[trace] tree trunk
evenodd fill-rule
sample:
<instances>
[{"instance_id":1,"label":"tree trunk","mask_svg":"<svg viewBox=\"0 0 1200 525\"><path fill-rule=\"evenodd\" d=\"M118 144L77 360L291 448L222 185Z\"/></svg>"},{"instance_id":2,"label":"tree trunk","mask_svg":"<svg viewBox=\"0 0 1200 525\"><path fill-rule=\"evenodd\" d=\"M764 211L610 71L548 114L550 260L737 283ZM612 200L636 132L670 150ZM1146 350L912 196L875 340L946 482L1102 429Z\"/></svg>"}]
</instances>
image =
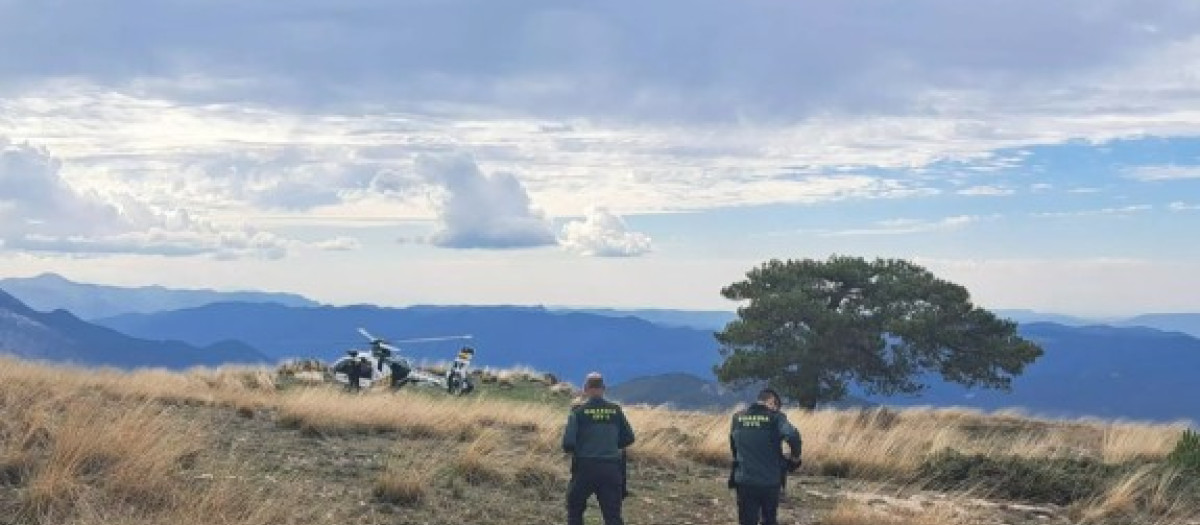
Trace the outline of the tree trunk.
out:
<instances>
[{"instance_id":1,"label":"tree trunk","mask_svg":"<svg viewBox=\"0 0 1200 525\"><path fill-rule=\"evenodd\" d=\"M801 408L810 411L815 409L819 400L819 376L817 367L809 365L801 367L797 402Z\"/></svg>"},{"instance_id":2,"label":"tree trunk","mask_svg":"<svg viewBox=\"0 0 1200 525\"><path fill-rule=\"evenodd\" d=\"M817 392L815 388L809 389L806 388L797 400L797 402L801 408L807 411L811 411L815 409L817 404L818 398Z\"/></svg>"}]
</instances>

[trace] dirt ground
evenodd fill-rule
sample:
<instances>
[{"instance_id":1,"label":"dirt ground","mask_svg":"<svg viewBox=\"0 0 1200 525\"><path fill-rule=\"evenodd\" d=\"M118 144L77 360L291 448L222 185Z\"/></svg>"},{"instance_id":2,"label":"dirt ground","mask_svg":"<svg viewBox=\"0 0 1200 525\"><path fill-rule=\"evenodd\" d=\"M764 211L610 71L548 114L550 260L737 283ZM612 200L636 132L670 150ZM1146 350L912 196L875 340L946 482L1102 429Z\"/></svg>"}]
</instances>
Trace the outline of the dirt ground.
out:
<instances>
[{"instance_id":1,"label":"dirt ground","mask_svg":"<svg viewBox=\"0 0 1200 525\"><path fill-rule=\"evenodd\" d=\"M524 484L505 479L477 482L438 473L452 463L464 444L460 440L406 437L394 432L323 434L280 425L273 410L246 411L194 405L192 417L205 418L215 445L199 458L191 474L200 480L215 475L219 465L238 465L241 475L255 477L263 483L287 483L289 499L296 500L298 513L326 523L442 525L460 523L560 524L565 522L564 496L568 477L568 457L543 453L537 459L553 477L545 483ZM828 477L792 477L780 508L780 524L819 524L835 505L851 503L885 517L916 516L936 510L965 523L1022 525L1070 523L1062 508L997 502ZM634 460L630 466L630 497L626 500L624 514L628 524L691 525L736 523L734 497L725 486L726 470L687 461L667 465ZM390 468L411 469L414 478L428 477L426 496L420 503L401 505L385 502L373 495L378 480ZM529 444L519 429L504 429L506 454ZM594 501L588 511L588 523L601 523Z\"/></svg>"}]
</instances>

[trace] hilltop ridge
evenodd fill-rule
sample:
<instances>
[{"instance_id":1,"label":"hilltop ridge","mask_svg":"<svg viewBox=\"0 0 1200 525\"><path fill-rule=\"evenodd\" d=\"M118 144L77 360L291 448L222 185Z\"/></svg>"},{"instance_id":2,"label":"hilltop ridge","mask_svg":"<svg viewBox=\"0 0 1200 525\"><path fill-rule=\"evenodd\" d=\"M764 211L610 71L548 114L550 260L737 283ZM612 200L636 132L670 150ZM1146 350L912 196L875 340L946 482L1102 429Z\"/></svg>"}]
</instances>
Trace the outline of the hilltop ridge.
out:
<instances>
[{"instance_id":1,"label":"hilltop ridge","mask_svg":"<svg viewBox=\"0 0 1200 525\"><path fill-rule=\"evenodd\" d=\"M146 313L166 311L223 301L260 302L281 304L291 306L315 306L319 304L298 294L254 291L221 291L201 289L180 289L157 286L126 287L92 284L73 281L54 273L43 273L33 277L0 279L0 288L35 310L44 311L64 309L83 319L93 319L129 313Z\"/></svg>"},{"instance_id":2,"label":"hilltop ridge","mask_svg":"<svg viewBox=\"0 0 1200 525\"><path fill-rule=\"evenodd\" d=\"M270 358L241 342L223 339L203 345L193 345L175 340L151 340L131 337L112 329L88 323L61 309L46 313L35 311L4 291L0 291L0 352L27 358L52 362L97 366L113 366L127 368L152 367L182 368L240 363L245 364L271 362Z\"/></svg>"},{"instance_id":3,"label":"hilltop ridge","mask_svg":"<svg viewBox=\"0 0 1200 525\"><path fill-rule=\"evenodd\" d=\"M568 463L557 447L567 412L563 397L534 401L511 390L548 385L537 374L511 375L507 383L484 381L477 397L450 397L431 390L406 389L394 394L378 388L355 396L332 386L291 383L265 369L247 368L170 373L69 370L4 359L0 371L0 429L15 439L0 440L0 523L146 525L154 523L252 525L284 523L336 524L561 523ZM780 521L800 525L1049 525L1141 523L1200 524L1200 504L1184 479L1161 467L1181 431L1180 426L1045 420L963 411L851 411L789 413L805 437L803 472L791 478ZM727 416L626 406L638 439L630 451L630 490L625 516L630 523L714 525L734 522L733 500L724 483L729 464ZM992 466L980 471L962 470L960 461ZM1014 478L994 478L989 472L1011 472Z\"/></svg>"}]
</instances>

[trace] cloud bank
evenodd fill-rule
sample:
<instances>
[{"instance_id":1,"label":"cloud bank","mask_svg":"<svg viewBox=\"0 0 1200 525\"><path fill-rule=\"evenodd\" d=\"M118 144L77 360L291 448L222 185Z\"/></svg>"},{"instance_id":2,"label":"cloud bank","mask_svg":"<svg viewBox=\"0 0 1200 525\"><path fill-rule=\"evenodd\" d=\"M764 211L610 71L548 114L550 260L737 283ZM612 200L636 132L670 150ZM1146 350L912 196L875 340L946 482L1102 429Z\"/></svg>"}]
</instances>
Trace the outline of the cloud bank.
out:
<instances>
[{"instance_id":1,"label":"cloud bank","mask_svg":"<svg viewBox=\"0 0 1200 525\"><path fill-rule=\"evenodd\" d=\"M290 248L303 247L302 243L249 227L229 228L191 217L185 209L161 210L150 207L129 195L103 195L94 191L80 191L69 184L60 174L61 162L43 149L0 137L0 239L3 250L66 254L131 254L173 256L207 255L220 259L251 257L275 259L284 257Z\"/></svg>"}]
</instances>

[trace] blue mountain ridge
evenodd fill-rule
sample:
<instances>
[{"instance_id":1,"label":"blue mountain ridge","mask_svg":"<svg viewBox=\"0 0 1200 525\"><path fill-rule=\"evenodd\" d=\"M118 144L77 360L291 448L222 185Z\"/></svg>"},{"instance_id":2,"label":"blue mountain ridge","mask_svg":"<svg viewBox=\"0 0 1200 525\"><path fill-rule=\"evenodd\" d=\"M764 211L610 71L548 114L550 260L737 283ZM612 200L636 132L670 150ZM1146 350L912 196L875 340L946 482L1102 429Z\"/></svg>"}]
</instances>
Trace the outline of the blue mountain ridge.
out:
<instances>
[{"instance_id":1,"label":"blue mountain ridge","mask_svg":"<svg viewBox=\"0 0 1200 525\"><path fill-rule=\"evenodd\" d=\"M575 382L590 370L603 371L614 384L651 376L680 373L712 383L712 366L720 361L712 330L662 326L634 317L557 311L539 307L493 306L422 306L403 308L364 306L294 308L270 304L222 303L156 314L130 314L97 321L106 326L141 337L181 339L197 345L224 339L243 340L277 358L307 356L331 359L348 348L366 343L354 330L361 325L380 336L398 339L472 333L480 366L506 367L523 364ZM928 405L995 409L1017 407L1038 415L1075 417L1084 416L1154 420L1200 419L1200 382L1194 379L1200 368L1200 340L1186 334L1141 327L1085 326L1077 327L1041 322L1020 325L1020 334L1043 345L1046 354L1014 380L1012 392L963 388L928 376L930 387L919 396L869 396L859 390L853 393L865 402L897 406ZM446 360L462 342L399 345L413 358L430 360ZM638 401L666 403L696 389L690 379L687 384L666 382L657 396L643 397Z\"/></svg>"},{"instance_id":2,"label":"blue mountain ridge","mask_svg":"<svg viewBox=\"0 0 1200 525\"><path fill-rule=\"evenodd\" d=\"M45 311L64 309L83 319L91 320L100 317L108 317L125 313L144 313L173 310L223 301L269 302L293 306L317 306L315 302L296 294L254 291L231 292L200 289L196 290L170 289L159 286L123 287L91 284L75 282L53 273L44 273L33 277L0 279L0 288L34 310Z\"/></svg>"},{"instance_id":3,"label":"blue mountain ridge","mask_svg":"<svg viewBox=\"0 0 1200 525\"><path fill-rule=\"evenodd\" d=\"M391 308L363 305L350 306L290 307L275 304L217 303L204 306L154 314L129 314L97 320L99 324L139 337L180 339L199 346L223 339L241 340L276 358L313 357L329 360L352 348L364 348L366 340L355 331L360 326L378 337L396 341L407 339L472 334L471 341L443 341L415 344L397 343L406 355L419 361L447 361L464 343L476 347L478 366L506 367L524 365L555 374L564 379L578 383L590 371L601 370L612 383L643 375L664 372L684 372L707 376L720 358L711 332L682 327L666 327L633 317L616 317L570 312L556 312L540 307L506 306L422 306Z\"/></svg>"},{"instance_id":4,"label":"blue mountain ridge","mask_svg":"<svg viewBox=\"0 0 1200 525\"><path fill-rule=\"evenodd\" d=\"M83 321L66 311L38 312L7 293L0 291L0 353L33 360L89 366L107 366L130 369L152 367L182 369L198 366L214 366L237 363L246 364L262 364L271 362L270 358L241 342L222 339L198 347L176 340L148 340L131 337L108 328Z\"/></svg>"},{"instance_id":5,"label":"blue mountain ridge","mask_svg":"<svg viewBox=\"0 0 1200 525\"><path fill-rule=\"evenodd\" d=\"M1200 339L1178 332L1169 332L1143 327L1117 327L1102 325L1069 327L1053 323L1033 323L1019 326L1022 336L1042 344L1046 354L1013 380L1011 392L972 389L937 381L918 397L890 397L883 400L890 405L965 406L986 409L1020 407L1037 414L1051 416L1091 416L1107 418L1126 418L1164 421L1184 419L1200 422L1200 382L1196 379L1200 368Z\"/></svg>"},{"instance_id":6,"label":"blue mountain ridge","mask_svg":"<svg viewBox=\"0 0 1200 525\"><path fill-rule=\"evenodd\" d=\"M1112 323L1118 326L1143 326L1168 331L1174 331L1186 333L1195 337L1200 337L1200 314L1194 313L1161 313L1157 314L1144 314Z\"/></svg>"}]
</instances>

